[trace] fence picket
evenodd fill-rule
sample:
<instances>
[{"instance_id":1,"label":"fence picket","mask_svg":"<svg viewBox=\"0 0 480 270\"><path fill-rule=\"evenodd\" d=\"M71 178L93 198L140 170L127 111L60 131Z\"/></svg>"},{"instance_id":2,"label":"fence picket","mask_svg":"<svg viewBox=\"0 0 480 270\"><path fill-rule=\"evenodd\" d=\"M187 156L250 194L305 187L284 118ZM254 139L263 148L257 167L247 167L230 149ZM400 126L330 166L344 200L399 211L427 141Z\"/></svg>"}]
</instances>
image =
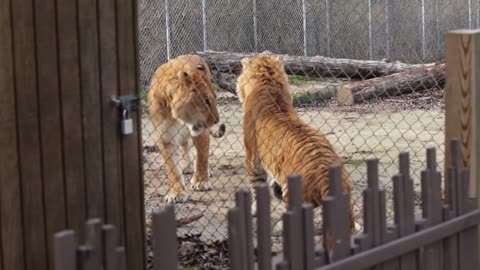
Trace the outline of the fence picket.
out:
<instances>
[{"instance_id":1,"label":"fence picket","mask_svg":"<svg viewBox=\"0 0 480 270\"><path fill-rule=\"evenodd\" d=\"M386 228L385 192L379 189L378 164L378 159L372 159L367 159L367 175L368 187L364 190L363 195L364 203L363 201L364 211L364 231L355 237L355 241L359 248L359 252L364 251L382 244L386 241L387 227ZM380 265L372 269L381 269Z\"/></svg>"},{"instance_id":2,"label":"fence picket","mask_svg":"<svg viewBox=\"0 0 480 270\"><path fill-rule=\"evenodd\" d=\"M242 264L244 260L242 256L242 251L241 242L242 232L240 228L241 223L240 214L240 210L237 206L232 208L228 211L228 238L230 269L233 270L240 270L244 269Z\"/></svg>"},{"instance_id":3,"label":"fence picket","mask_svg":"<svg viewBox=\"0 0 480 270\"><path fill-rule=\"evenodd\" d=\"M152 214L152 219L153 235L152 239L154 259L153 264L155 270L166 269L177 269L178 260L177 255L178 244L176 234L176 224L175 219L174 206L170 204L157 211ZM121 257L121 254L117 255Z\"/></svg>"},{"instance_id":4,"label":"fence picket","mask_svg":"<svg viewBox=\"0 0 480 270\"><path fill-rule=\"evenodd\" d=\"M304 254L303 231L303 223L301 187L301 177L297 175L293 175L288 177L287 176L288 186L288 210L283 214L284 228L284 252L286 261L289 263L289 269L293 270L296 269L304 269L303 254Z\"/></svg>"},{"instance_id":5,"label":"fence picket","mask_svg":"<svg viewBox=\"0 0 480 270\"><path fill-rule=\"evenodd\" d=\"M238 241L241 259L242 269L247 269L247 262L248 258L247 253L247 244L246 239L247 235L245 210L246 199L243 193L245 188L240 188L235 194L235 200L236 206L238 210L237 216L238 220L238 231L239 237Z\"/></svg>"},{"instance_id":6,"label":"fence picket","mask_svg":"<svg viewBox=\"0 0 480 270\"><path fill-rule=\"evenodd\" d=\"M302 206L303 234L303 253L304 269L309 270L313 269L314 265L314 237L313 212L313 208L312 204L305 203Z\"/></svg>"},{"instance_id":7,"label":"fence picket","mask_svg":"<svg viewBox=\"0 0 480 270\"><path fill-rule=\"evenodd\" d=\"M427 149L427 168L421 172L422 196L422 215L425 220L423 229L436 225L441 222L442 216L441 185L441 174L436 171L436 156L434 147ZM443 270L444 263L443 262L443 246L441 242L438 242L425 247L422 258L422 268L427 270L434 269Z\"/></svg>"},{"instance_id":8,"label":"fence picket","mask_svg":"<svg viewBox=\"0 0 480 270\"><path fill-rule=\"evenodd\" d=\"M245 224L245 240L246 270L253 270L254 264L253 236L253 227L252 223L253 223L252 219L251 202L252 204L251 193L246 189L244 188L240 190L240 194L244 197L243 201L244 203L242 209L243 209L243 213Z\"/></svg>"},{"instance_id":9,"label":"fence picket","mask_svg":"<svg viewBox=\"0 0 480 270\"><path fill-rule=\"evenodd\" d=\"M329 262L334 262L350 255L350 240L349 217L349 194L344 193L341 188L340 165L331 165L329 168L329 194L324 198L322 203L323 207L323 225L324 245L328 252L329 256Z\"/></svg>"},{"instance_id":10,"label":"fence picket","mask_svg":"<svg viewBox=\"0 0 480 270\"><path fill-rule=\"evenodd\" d=\"M399 237L403 237L411 234L415 232L415 221L413 199L414 199L413 192L413 181L410 177L409 168L409 154L405 152L399 154L399 164L400 172L393 177L394 187L395 218L395 222L398 226L399 232ZM415 252L405 255L400 258L400 269L405 270L415 270L417 262Z\"/></svg>"},{"instance_id":11,"label":"fence picket","mask_svg":"<svg viewBox=\"0 0 480 270\"><path fill-rule=\"evenodd\" d=\"M476 225L458 234L459 236L459 253L459 269L466 270L474 270L478 269L479 265L479 259L477 255L478 247L478 226ZM472 204L472 200L470 200L468 191L469 181L469 171L463 167L460 171L460 176L457 183L457 190L459 193L457 197L459 201L459 207L460 215L473 211L476 204Z\"/></svg>"},{"instance_id":12,"label":"fence picket","mask_svg":"<svg viewBox=\"0 0 480 270\"><path fill-rule=\"evenodd\" d=\"M327 264L328 262L328 254L327 252L322 245L316 245L314 251L314 259L313 264L315 269L321 266L323 266Z\"/></svg>"},{"instance_id":13,"label":"fence picket","mask_svg":"<svg viewBox=\"0 0 480 270\"><path fill-rule=\"evenodd\" d=\"M95 260L93 254L93 248L89 246L85 245L83 245L77 248L77 254L78 270L91 270L96 269Z\"/></svg>"},{"instance_id":14,"label":"fence picket","mask_svg":"<svg viewBox=\"0 0 480 270\"><path fill-rule=\"evenodd\" d=\"M270 205L270 194L268 184L264 183L256 184L255 191L256 189L257 211L257 257L259 270L268 270L272 269L272 265L271 246L271 228Z\"/></svg>"},{"instance_id":15,"label":"fence picket","mask_svg":"<svg viewBox=\"0 0 480 270\"><path fill-rule=\"evenodd\" d=\"M86 226L86 244L90 249L89 259L91 266L87 270L101 270L102 268L103 247L102 244L102 230L101 232L102 221L97 218L95 219L91 219L87 221Z\"/></svg>"},{"instance_id":16,"label":"fence picket","mask_svg":"<svg viewBox=\"0 0 480 270\"><path fill-rule=\"evenodd\" d=\"M107 270L115 270L119 268L120 267L116 264L118 263L116 256L116 249L115 251L117 238L115 227L112 225L108 224L102 226L102 239L103 245L104 263L105 261L104 269Z\"/></svg>"},{"instance_id":17,"label":"fence picket","mask_svg":"<svg viewBox=\"0 0 480 270\"><path fill-rule=\"evenodd\" d=\"M461 155L460 142L457 138L453 138L450 143L450 165L447 169L448 178L447 193L447 206L444 212L444 219L447 220L454 218L458 216L458 200L457 196L458 194L457 187L458 179L458 175L457 171L461 164ZM458 248L458 235L453 235L445 240L445 245L444 249L445 255L445 268L448 269L457 270L459 265Z\"/></svg>"},{"instance_id":18,"label":"fence picket","mask_svg":"<svg viewBox=\"0 0 480 270\"><path fill-rule=\"evenodd\" d=\"M115 250L117 265L118 267L115 269L120 270L127 270L127 258L125 249L122 245L122 247L117 247ZM156 270L155 267L154 269ZM175 269L174 267L173 269Z\"/></svg>"},{"instance_id":19,"label":"fence picket","mask_svg":"<svg viewBox=\"0 0 480 270\"><path fill-rule=\"evenodd\" d=\"M292 270L295 269L301 269L301 256L298 256L298 239L295 232L296 228L294 225L295 222L294 219L299 219L294 211L289 210L284 213L282 217L283 223L283 239L284 237L283 245L284 261L288 263L288 269Z\"/></svg>"},{"instance_id":20,"label":"fence picket","mask_svg":"<svg viewBox=\"0 0 480 270\"><path fill-rule=\"evenodd\" d=\"M75 235L74 231L68 230L67 230L56 233L54 236L54 266L55 270L77 270L76 250L75 239Z\"/></svg>"}]
</instances>

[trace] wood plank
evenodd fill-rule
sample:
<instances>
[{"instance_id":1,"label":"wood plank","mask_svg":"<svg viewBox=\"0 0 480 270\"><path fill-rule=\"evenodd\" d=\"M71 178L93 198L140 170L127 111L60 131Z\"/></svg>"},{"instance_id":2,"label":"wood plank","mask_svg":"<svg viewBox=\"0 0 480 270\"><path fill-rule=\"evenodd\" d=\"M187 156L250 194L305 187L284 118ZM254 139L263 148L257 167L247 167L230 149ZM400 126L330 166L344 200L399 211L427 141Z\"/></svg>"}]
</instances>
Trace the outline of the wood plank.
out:
<instances>
[{"instance_id":1,"label":"wood plank","mask_svg":"<svg viewBox=\"0 0 480 270\"><path fill-rule=\"evenodd\" d=\"M240 260L242 265L241 269L248 269L247 262L248 259L247 254L247 240L246 242L247 232L245 218L245 196L241 190L237 190L235 193L235 204L236 208L240 211L238 212L237 217L240 222L236 228L238 228L238 235L240 236L237 243L239 247L241 259Z\"/></svg>"},{"instance_id":2,"label":"wood plank","mask_svg":"<svg viewBox=\"0 0 480 270\"><path fill-rule=\"evenodd\" d=\"M252 203L252 199L251 194L248 189L244 188L240 190L244 198L244 202L243 209L244 213L245 229L246 236L245 240L246 254L246 262L247 270L254 270L254 257L253 230L253 221L251 205Z\"/></svg>"},{"instance_id":3,"label":"wood plank","mask_svg":"<svg viewBox=\"0 0 480 270\"><path fill-rule=\"evenodd\" d=\"M83 239L84 231L84 223L86 219L86 204L83 153L82 145L83 135L81 123L81 106L82 102L80 89L78 43L77 35L76 4L76 0L64 0L62 1L57 1L57 9L59 54L61 91L62 121L63 129L64 161L65 180L67 203L67 226L75 231L78 239Z\"/></svg>"},{"instance_id":4,"label":"wood plank","mask_svg":"<svg viewBox=\"0 0 480 270\"><path fill-rule=\"evenodd\" d=\"M116 270L118 267L118 261L116 257L116 253L115 251L117 246L116 245L118 241L117 238L117 232L114 226L110 224L102 225L102 235L103 235L102 239L103 243L102 244L103 248L104 260L104 270Z\"/></svg>"},{"instance_id":5,"label":"wood plank","mask_svg":"<svg viewBox=\"0 0 480 270\"><path fill-rule=\"evenodd\" d=\"M77 251L76 244L75 235L74 231L70 230L66 230L56 233L54 236L54 269L69 270L77 270Z\"/></svg>"},{"instance_id":6,"label":"wood plank","mask_svg":"<svg viewBox=\"0 0 480 270\"><path fill-rule=\"evenodd\" d=\"M104 221L104 189L102 165L102 141L100 104L101 96L99 80L100 79L99 68L99 59L97 13L97 0L86 0L82 1L78 1L78 18L80 61L80 80L82 99L82 118L83 136L84 154L87 208L87 218L100 218Z\"/></svg>"},{"instance_id":7,"label":"wood plank","mask_svg":"<svg viewBox=\"0 0 480 270\"><path fill-rule=\"evenodd\" d=\"M124 201L129 202L124 204L125 210L124 215L129 218L125 225L126 237L126 252L128 255L128 269L142 269L146 266L145 247L145 225L144 200L142 160L143 159L141 145L141 114L137 111L130 114L134 121L134 132L127 136L122 136L122 158ZM138 86L138 74L137 37L136 0L117 0L117 30L119 78L119 87L121 95L133 94L138 95L139 91Z\"/></svg>"},{"instance_id":8,"label":"wood plank","mask_svg":"<svg viewBox=\"0 0 480 270\"><path fill-rule=\"evenodd\" d=\"M52 235L61 230L66 228L66 221L65 188L63 176L63 158L62 129L60 99L59 77L58 73L59 69L58 65L55 4L54 0L46 1L35 1L35 15L37 52L38 74L38 84L40 119L40 124L42 155L42 160L45 200L46 242L49 261L49 268L53 270L53 242Z\"/></svg>"},{"instance_id":9,"label":"wood plank","mask_svg":"<svg viewBox=\"0 0 480 270\"><path fill-rule=\"evenodd\" d=\"M16 92L18 138L18 148L20 160L20 178L22 189L22 208L24 227L24 253L26 269L47 270L47 256L45 244L46 239L45 232L45 223L42 175L42 166L39 126L39 115L37 85L35 36L34 21L34 13L32 4L21 1L11 1L12 15L14 19L12 26L14 53L14 60Z\"/></svg>"},{"instance_id":10,"label":"wood plank","mask_svg":"<svg viewBox=\"0 0 480 270\"><path fill-rule=\"evenodd\" d=\"M256 192L257 208L256 206L257 212L257 252L258 268L263 270L264 269L272 269L272 260L271 252L272 248L271 243L271 225L270 202L270 193L268 184L264 182L260 182L255 188Z\"/></svg>"},{"instance_id":11,"label":"wood plank","mask_svg":"<svg viewBox=\"0 0 480 270\"><path fill-rule=\"evenodd\" d=\"M303 250L304 252L303 257L304 265L304 269L309 270L314 269L314 260L315 256L314 251L315 248L314 243L314 227L313 212L313 208L312 204L306 203L302 205L302 216L303 238Z\"/></svg>"},{"instance_id":12,"label":"wood plank","mask_svg":"<svg viewBox=\"0 0 480 270\"><path fill-rule=\"evenodd\" d=\"M117 266L116 270L127 270L127 261L126 263L127 258L126 251L124 247L122 245L121 247L117 247L115 250L116 256Z\"/></svg>"},{"instance_id":13,"label":"wood plank","mask_svg":"<svg viewBox=\"0 0 480 270\"><path fill-rule=\"evenodd\" d=\"M245 259L242 256L242 250L241 243L242 231L240 228L241 221L240 216L241 209L234 207L229 210L227 215L228 221L228 233L229 255L229 266L231 270L240 270L245 269L241 266Z\"/></svg>"},{"instance_id":14,"label":"wood plank","mask_svg":"<svg viewBox=\"0 0 480 270\"><path fill-rule=\"evenodd\" d=\"M175 269L178 263L177 254L178 244L176 234L176 227L174 206L170 204L166 206L159 211L154 213L152 216L152 238L154 265L154 269Z\"/></svg>"},{"instance_id":15,"label":"wood plank","mask_svg":"<svg viewBox=\"0 0 480 270\"><path fill-rule=\"evenodd\" d=\"M120 136L118 128L119 120L118 112L116 107L111 105L111 96L118 96L118 76L117 57L115 0L103 0L98 2L100 55L101 95L101 105L103 144L103 167L105 187L105 206L105 217L106 223L114 225L119 234L116 240L120 244L124 243L124 235L123 194L121 173Z\"/></svg>"},{"instance_id":16,"label":"wood plank","mask_svg":"<svg viewBox=\"0 0 480 270\"><path fill-rule=\"evenodd\" d=\"M462 158L463 166L470 168L470 179L479 179L477 176L477 171L480 166L480 157L477 156L480 148L479 131L478 123L480 118L480 106L474 106L480 102L480 94L474 90L479 88L480 84L480 76L475 76L480 68L480 30L457 30L448 32L446 36L446 55L445 59L447 67L446 72L447 79L445 100L446 106L445 151L446 155L445 162L445 176L450 164L450 140L455 137L460 138L463 153ZM470 195L478 194L480 187L475 180L470 183ZM445 185L448 186L448 176L445 180Z\"/></svg>"},{"instance_id":17,"label":"wood plank","mask_svg":"<svg viewBox=\"0 0 480 270\"><path fill-rule=\"evenodd\" d=\"M86 237L85 241L87 246L91 249L88 255L91 267L87 270L103 270L103 266L105 261L104 258L105 255L104 250L102 238L102 221L98 218L94 218L96 219L91 219L86 222Z\"/></svg>"},{"instance_id":18,"label":"wood plank","mask_svg":"<svg viewBox=\"0 0 480 270\"><path fill-rule=\"evenodd\" d=\"M290 269L304 269L304 257L305 253L303 249L304 245L303 238L304 234L303 227L303 222L301 184L301 175L291 175L287 177L288 185L288 210L283 214L284 230L284 252L288 261Z\"/></svg>"},{"instance_id":19,"label":"wood plank","mask_svg":"<svg viewBox=\"0 0 480 270\"><path fill-rule=\"evenodd\" d=\"M463 231L459 234L458 239L459 269L466 270L473 270L478 269L479 265L478 248L478 241L479 237L478 232L478 226L474 226ZM476 207L471 207L471 202L468 195L469 171L465 168L460 169L460 176L457 183L457 188L459 204L459 210L461 215L469 212Z\"/></svg>"},{"instance_id":20,"label":"wood plank","mask_svg":"<svg viewBox=\"0 0 480 270\"><path fill-rule=\"evenodd\" d=\"M0 269L13 269L24 270L23 241L23 230L21 210L21 197L19 169L17 146L17 135L16 116L15 93L12 38L11 27L10 0L0 0L0 87L2 94L0 100L0 197Z\"/></svg>"},{"instance_id":21,"label":"wood plank","mask_svg":"<svg viewBox=\"0 0 480 270\"><path fill-rule=\"evenodd\" d=\"M445 167L446 173L451 162L450 150L450 140L455 137L459 138L461 142L461 146L463 166L470 169L470 179L477 179L469 182L469 196L480 196L480 179L477 171L480 166L480 159L479 155L480 143L479 137L480 127L478 124L480 117L480 96L478 89L480 85L480 76L477 75L480 68L480 30L459 30L448 32L446 36L446 55L445 59L447 67L446 75L447 79L445 100L446 104L445 135L446 144L445 153ZM445 190L448 190L448 174L445 173L446 177L445 182ZM480 257L480 249L476 252ZM480 237L478 241L480 244Z\"/></svg>"},{"instance_id":22,"label":"wood plank","mask_svg":"<svg viewBox=\"0 0 480 270\"><path fill-rule=\"evenodd\" d=\"M349 221L349 194L342 191L340 172L341 170L341 165L330 165L328 177L329 181L329 194L322 200L322 213L324 242L324 246L329 254L330 262L342 260L350 255L351 255L351 239Z\"/></svg>"}]
</instances>

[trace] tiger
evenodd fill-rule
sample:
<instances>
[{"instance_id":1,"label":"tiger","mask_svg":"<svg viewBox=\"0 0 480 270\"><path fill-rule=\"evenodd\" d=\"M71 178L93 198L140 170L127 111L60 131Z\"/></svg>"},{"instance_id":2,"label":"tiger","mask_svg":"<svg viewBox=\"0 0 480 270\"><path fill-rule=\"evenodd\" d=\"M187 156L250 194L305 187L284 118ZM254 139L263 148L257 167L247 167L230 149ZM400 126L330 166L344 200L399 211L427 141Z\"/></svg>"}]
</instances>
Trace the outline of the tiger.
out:
<instances>
[{"instance_id":1,"label":"tiger","mask_svg":"<svg viewBox=\"0 0 480 270\"><path fill-rule=\"evenodd\" d=\"M214 188L210 180L211 174L208 160L209 152L210 137L221 138L225 133L225 124L219 124L220 118L216 103L217 95L213 88L211 72L207 63L201 56L194 54L185 54L172 59L158 67L155 71L150 81L150 90L147 97L149 117L155 129L157 145L165 161L170 187L169 191L164 198L167 203L180 203L187 202L190 196L185 183L184 174L191 173L189 152L191 140L196 151L196 156L193 175L190 181L190 188L197 191L207 191ZM218 129L212 128L218 124Z\"/></svg>"},{"instance_id":2,"label":"tiger","mask_svg":"<svg viewBox=\"0 0 480 270\"><path fill-rule=\"evenodd\" d=\"M317 130L302 121L297 114L293 106L293 100L287 74L286 74L283 61L279 56L260 54L252 58L241 58L242 70L237 80L236 89L243 113L243 137L245 149L245 158L244 162L251 191L258 181L265 182L270 178L270 184L273 188L274 196L283 201L284 205L288 206L288 196L287 177L291 175L301 175L302 197L303 201L310 203L315 208L321 205L322 199L329 194L328 174L330 165L338 165L341 169L341 185L344 192L351 193L351 185L348 174L341 164L341 160L326 137ZM353 210L353 205L349 196L350 211L349 211L351 232L356 232Z\"/></svg>"}]
</instances>

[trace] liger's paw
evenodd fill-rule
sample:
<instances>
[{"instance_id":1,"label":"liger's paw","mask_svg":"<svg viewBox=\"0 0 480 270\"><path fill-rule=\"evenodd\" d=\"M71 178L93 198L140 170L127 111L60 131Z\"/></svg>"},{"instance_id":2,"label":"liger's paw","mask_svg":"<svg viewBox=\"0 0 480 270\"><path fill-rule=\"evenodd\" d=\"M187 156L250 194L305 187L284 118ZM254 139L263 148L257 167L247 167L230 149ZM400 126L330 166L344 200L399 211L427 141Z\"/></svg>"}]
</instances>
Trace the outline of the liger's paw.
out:
<instances>
[{"instance_id":1,"label":"liger's paw","mask_svg":"<svg viewBox=\"0 0 480 270\"><path fill-rule=\"evenodd\" d=\"M204 181L200 182L195 180L196 179L192 179L191 184L191 189L197 191L208 191L213 189L213 185L208 181Z\"/></svg>"},{"instance_id":2,"label":"liger's paw","mask_svg":"<svg viewBox=\"0 0 480 270\"><path fill-rule=\"evenodd\" d=\"M169 192L165 197L165 201L168 203L183 203L188 202L189 198L189 194L186 192Z\"/></svg>"}]
</instances>

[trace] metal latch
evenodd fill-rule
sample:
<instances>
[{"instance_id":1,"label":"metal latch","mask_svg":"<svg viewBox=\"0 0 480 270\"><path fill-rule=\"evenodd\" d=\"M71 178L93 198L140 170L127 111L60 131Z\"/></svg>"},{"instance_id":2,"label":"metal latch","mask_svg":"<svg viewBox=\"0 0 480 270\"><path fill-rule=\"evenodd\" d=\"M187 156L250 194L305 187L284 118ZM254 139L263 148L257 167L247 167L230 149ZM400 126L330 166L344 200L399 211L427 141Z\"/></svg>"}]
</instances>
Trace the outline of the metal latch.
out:
<instances>
[{"instance_id":1,"label":"metal latch","mask_svg":"<svg viewBox=\"0 0 480 270\"><path fill-rule=\"evenodd\" d=\"M111 99L112 103L117 106L118 106L121 114L120 129L122 135L127 135L132 134L134 130L133 121L130 114L133 109L137 108L133 106L132 105L133 102L137 102L139 99L139 97L134 95L127 95L125 96L117 96L119 97L113 96Z\"/></svg>"}]
</instances>

